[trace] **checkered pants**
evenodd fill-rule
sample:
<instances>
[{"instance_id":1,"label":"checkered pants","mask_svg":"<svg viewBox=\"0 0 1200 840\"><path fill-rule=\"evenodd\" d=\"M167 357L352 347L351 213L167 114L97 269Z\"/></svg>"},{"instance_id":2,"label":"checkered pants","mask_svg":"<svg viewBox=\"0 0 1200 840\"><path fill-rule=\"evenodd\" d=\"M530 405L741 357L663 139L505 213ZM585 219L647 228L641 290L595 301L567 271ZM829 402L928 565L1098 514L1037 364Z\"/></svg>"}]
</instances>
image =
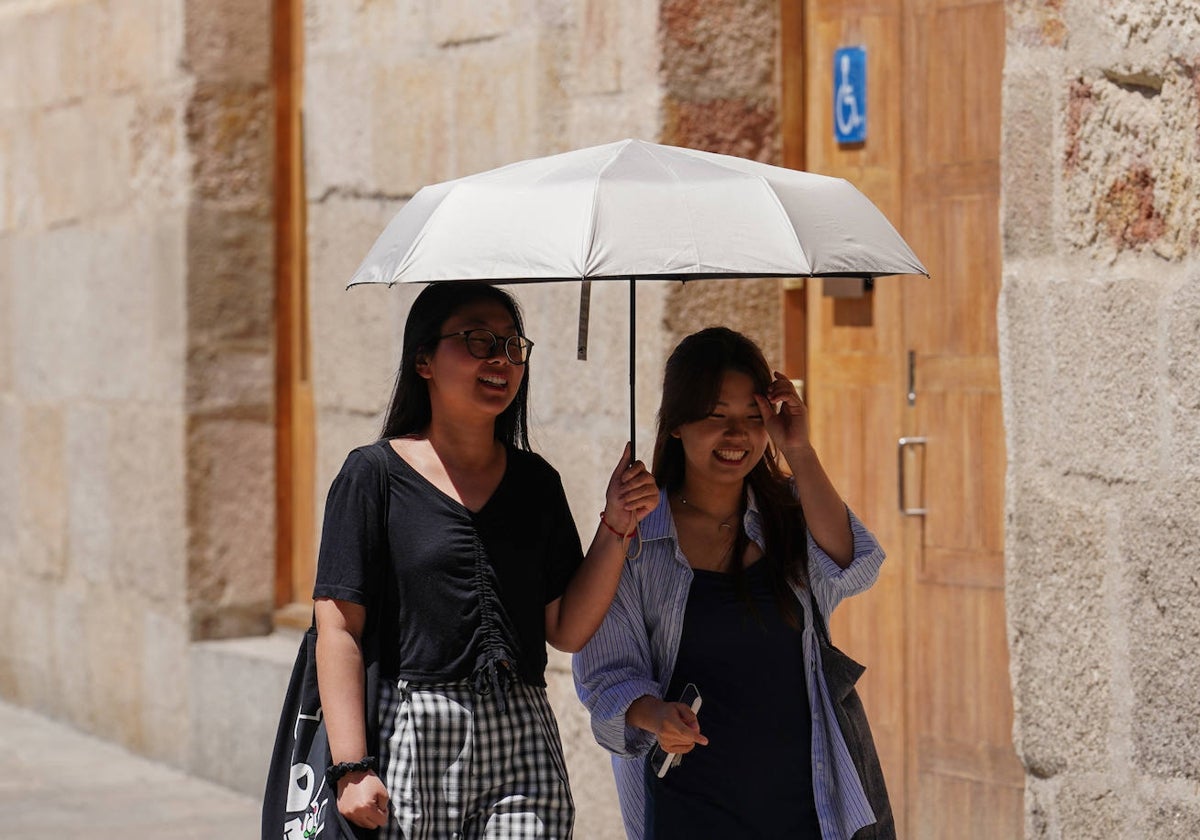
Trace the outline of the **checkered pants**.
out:
<instances>
[{"instance_id":1,"label":"checkered pants","mask_svg":"<svg viewBox=\"0 0 1200 840\"><path fill-rule=\"evenodd\" d=\"M380 840L567 840L572 836L574 809L557 725L543 688L530 687L514 679L507 690L502 710L494 693L483 695L473 692L469 681L432 685L383 682L380 700L380 774L391 796L389 822L380 832Z\"/></svg>"}]
</instances>

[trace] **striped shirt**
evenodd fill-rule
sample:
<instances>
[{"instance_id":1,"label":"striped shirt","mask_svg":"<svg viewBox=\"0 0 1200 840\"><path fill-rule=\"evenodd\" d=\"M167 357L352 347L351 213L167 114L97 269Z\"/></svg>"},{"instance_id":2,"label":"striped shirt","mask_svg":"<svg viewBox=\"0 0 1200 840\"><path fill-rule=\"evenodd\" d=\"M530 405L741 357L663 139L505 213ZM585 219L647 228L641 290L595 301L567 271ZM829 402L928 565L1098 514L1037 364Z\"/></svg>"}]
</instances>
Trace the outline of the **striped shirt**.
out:
<instances>
[{"instance_id":1,"label":"striped shirt","mask_svg":"<svg viewBox=\"0 0 1200 840\"><path fill-rule=\"evenodd\" d=\"M599 744L610 751L625 829L629 840L642 840L644 833L644 759L656 741L653 734L625 724L625 712L636 699L646 695L662 698L672 678L693 571L679 548L676 530L665 489L655 510L641 523L642 549L640 556L625 563L616 596L601 626L590 642L572 660L577 695L590 712L592 729ZM797 601L803 612L802 645L812 719L812 778L822 840L849 840L860 828L876 821L838 725L820 662L819 644L807 591L796 589ZM826 618L843 598L864 591L874 583L885 555L879 543L851 511L849 515L855 555L846 570L841 568L808 536L808 566L813 595ZM743 522L747 536L764 549L762 521L751 491Z\"/></svg>"}]
</instances>

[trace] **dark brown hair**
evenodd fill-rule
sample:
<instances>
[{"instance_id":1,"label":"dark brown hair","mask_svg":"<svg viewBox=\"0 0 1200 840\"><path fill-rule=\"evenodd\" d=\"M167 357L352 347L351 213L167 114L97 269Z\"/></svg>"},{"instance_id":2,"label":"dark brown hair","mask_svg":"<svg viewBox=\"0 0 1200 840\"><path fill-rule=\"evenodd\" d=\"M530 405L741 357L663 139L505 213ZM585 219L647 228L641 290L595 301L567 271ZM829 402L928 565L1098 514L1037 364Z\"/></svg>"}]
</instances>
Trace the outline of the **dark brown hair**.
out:
<instances>
[{"instance_id":1,"label":"dark brown hair","mask_svg":"<svg viewBox=\"0 0 1200 840\"><path fill-rule=\"evenodd\" d=\"M756 393L765 396L773 375L759 347L748 337L724 327L711 327L687 336L677 345L666 362L653 458L653 472L660 486L673 493L682 487L686 470L686 461L681 440L672 435L680 426L703 419L714 411L726 372L740 372L751 378ZM798 625L790 582L807 585L807 539L802 510L776 460L775 450L769 442L765 453L744 480L742 498L732 556L731 571L742 588L740 560L750 541L741 522L747 505L746 487L753 489L763 524L766 561L779 609L792 625Z\"/></svg>"}]
</instances>

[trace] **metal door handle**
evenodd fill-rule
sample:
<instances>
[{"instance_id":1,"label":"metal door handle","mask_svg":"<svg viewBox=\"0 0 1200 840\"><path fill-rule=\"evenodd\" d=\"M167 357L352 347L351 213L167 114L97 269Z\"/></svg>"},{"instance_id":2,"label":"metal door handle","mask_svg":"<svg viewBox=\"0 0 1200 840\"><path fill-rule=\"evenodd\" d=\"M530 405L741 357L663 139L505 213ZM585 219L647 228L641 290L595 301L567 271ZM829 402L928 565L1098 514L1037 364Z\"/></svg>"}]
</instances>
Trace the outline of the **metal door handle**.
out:
<instances>
[{"instance_id":1,"label":"metal door handle","mask_svg":"<svg viewBox=\"0 0 1200 840\"><path fill-rule=\"evenodd\" d=\"M900 512L905 516L924 515L928 512L925 507L917 508L911 508L906 505L905 490L906 481L904 452L906 447L913 445L925 446L927 438L923 436L914 436L912 437L899 437L898 442L898 495Z\"/></svg>"}]
</instances>

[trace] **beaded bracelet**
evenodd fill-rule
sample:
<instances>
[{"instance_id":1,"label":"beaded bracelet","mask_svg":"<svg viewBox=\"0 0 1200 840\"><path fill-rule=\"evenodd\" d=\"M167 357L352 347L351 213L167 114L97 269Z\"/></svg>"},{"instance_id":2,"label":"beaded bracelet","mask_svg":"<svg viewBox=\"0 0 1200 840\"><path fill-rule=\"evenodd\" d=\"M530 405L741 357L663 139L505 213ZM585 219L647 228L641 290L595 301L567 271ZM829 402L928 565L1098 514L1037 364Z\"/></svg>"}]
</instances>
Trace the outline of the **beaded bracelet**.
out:
<instances>
[{"instance_id":1,"label":"beaded bracelet","mask_svg":"<svg viewBox=\"0 0 1200 840\"><path fill-rule=\"evenodd\" d=\"M331 765L326 769L326 778L331 785L336 785L339 780L350 773L371 771L376 773L378 769L378 759L373 756L367 756L356 762L343 762Z\"/></svg>"},{"instance_id":2,"label":"beaded bracelet","mask_svg":"<svg viewBox=\"0 0 1200 840\"><path fill-rule=\"evenodd\" d=\"M622 532L612 527L607 521L604 511L600 511L600 521L609 531L618 536L623 541L631 535Z\"/></svg>"}]
</instances>

